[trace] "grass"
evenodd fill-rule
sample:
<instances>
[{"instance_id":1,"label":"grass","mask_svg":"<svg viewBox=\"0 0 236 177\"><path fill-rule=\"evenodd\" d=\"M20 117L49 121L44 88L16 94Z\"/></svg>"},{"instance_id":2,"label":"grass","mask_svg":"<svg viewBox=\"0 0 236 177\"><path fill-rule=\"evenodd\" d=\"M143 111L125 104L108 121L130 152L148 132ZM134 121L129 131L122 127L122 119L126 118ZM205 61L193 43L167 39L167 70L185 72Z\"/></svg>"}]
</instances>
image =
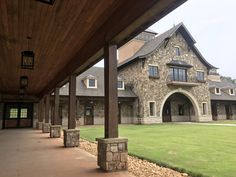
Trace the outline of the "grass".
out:
<instances>
[{"instance_id":1,"label":"grass","mask_svg":"<svg viewBox=\"0 0 236 177\"><path fill-rule=\"evenodd\" d=\"M228 177L235 177L236 173L235 163L236 164L236 127L216 126L187 125L167 124L161 124L159 125L123 125L119 126L119 131L120 137L127 137L129 140L129 153L149 160L178 170L187 172L194 176L201 176ZM96 137L103 137L103 126L94 126L90 127L81 127L81 136L89 140L94 141Z\"/></svg>"}]
</instances>

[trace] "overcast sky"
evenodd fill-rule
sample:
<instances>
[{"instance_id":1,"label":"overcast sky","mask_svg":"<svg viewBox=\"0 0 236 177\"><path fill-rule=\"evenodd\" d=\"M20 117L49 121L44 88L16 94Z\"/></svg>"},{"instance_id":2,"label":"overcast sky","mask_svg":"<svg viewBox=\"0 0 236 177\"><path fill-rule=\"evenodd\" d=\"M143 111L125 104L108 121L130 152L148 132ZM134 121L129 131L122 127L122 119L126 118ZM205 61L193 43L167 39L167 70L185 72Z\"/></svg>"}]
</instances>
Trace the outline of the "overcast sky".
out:
<instances>
[{"instance_id":1,"label":"overcast sky","mask_svg":"<svg viewBox=\"0 0 236 177\"><path fill-rule=\"evenodd\" d=\"M226 0L222 1L210 0L188 0L188 1L153 25L149 28L159 33L161 33L172 27L176 24L183 22L196 41L196 44L195 44L207 61L220 69L218 70L221 75L228 76L236 78L236 18L236 0ZM102 66L103 64L101 61L97 66Z\"/></svg>"}]
</instances>

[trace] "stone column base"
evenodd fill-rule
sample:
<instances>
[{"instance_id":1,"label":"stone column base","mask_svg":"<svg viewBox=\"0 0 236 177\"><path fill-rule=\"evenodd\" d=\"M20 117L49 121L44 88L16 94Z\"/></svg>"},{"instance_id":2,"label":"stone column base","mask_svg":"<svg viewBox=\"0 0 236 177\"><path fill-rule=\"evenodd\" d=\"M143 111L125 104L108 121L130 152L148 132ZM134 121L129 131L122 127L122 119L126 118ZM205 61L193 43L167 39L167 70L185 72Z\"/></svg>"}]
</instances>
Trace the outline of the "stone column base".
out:
<instances>
[{"instance_id":1,"label":"stone column base","mask_svg":"<svg viewBox=\"0 0 236 177\"><path fill-rule=\"evenodd\" d=\"M36 122L36 129L38 130L42 130L42 128L43 122Z\"/></svg>"},{"instance_id":2,"label":"stone column base","mask_svg":"<svg viewBox=\"0 0 236 177\"><path fill-rule=\"evenodd\" d=\"M65 129L63 130L64 134L64 146L67 147L78 147L79 145L80 134L80 130L72 129Z\"/></svg>"},{"instance_id":3,"label":"stone column base","mask_svg":"<svg viewBox=\"0 0 236 177\"><path fill-rule=\"evenodd\" d=\"M128 139L122 138L111 138L105 139L99 138L101 139L97 139L98 143L98 147L97 145L98 151L98 160L97 162L99 167L103 170L108 171L112 171L127 170L128 168L127 159L128 161L128 149L127 147Z\"/></svg>"},{"instance_id":4,"label":"stone column base","mask_svg":"<svg viewBox=\"0 0 236 177\"><path fill-rule=\"evenodd\" d=\"M61 136L61 125L51 125L50 128L50 137L53 138L60 138Z\"/></svg>"},{"instance_id":5,"label":"stone column base","mask_svg":"<svg viewBox=\"0 0 236 177\"><path fill-rule=\"evenodd\" d=\"M42 126L42 133L49 133L50 131L50 124L48 123L43 123Z\"/></svg>"}]
</instances>

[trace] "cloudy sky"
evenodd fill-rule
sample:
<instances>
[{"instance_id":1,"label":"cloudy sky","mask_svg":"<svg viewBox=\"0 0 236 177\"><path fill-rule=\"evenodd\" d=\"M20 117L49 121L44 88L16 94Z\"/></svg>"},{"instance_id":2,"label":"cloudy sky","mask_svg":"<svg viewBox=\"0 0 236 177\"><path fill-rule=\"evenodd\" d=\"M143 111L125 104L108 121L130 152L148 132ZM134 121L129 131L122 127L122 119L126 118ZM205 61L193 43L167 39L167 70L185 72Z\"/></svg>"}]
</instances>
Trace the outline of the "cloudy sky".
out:
<instances>
[{"instance_id":1,"label":"cloudy sky","mask_svg":"<svg viewBox=\"0 0 236 177\"><path fill-rule=\"evenodd\" d=\"M153 25L149 28L159 33L161 33L167 30L172 27L176 24L183 22L193 36L197 43L195 44L200 51L209 63L221 69L218 70L221 75L229 76L235 78L236 78L236 12L236 0L226 0L222 1L210 0L188 0L188 1ZM102 67L103 63L101 62L97 65Z\"/></svg>"}]
</instances>

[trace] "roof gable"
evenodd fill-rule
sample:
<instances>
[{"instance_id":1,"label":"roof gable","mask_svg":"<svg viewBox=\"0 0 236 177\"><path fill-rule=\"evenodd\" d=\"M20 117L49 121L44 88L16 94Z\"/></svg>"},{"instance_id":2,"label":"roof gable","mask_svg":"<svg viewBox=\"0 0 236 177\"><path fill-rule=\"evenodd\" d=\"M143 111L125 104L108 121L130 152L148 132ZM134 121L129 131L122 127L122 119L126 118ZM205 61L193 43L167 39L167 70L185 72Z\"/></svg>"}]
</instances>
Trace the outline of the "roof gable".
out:
<instances>
[{"instance_id":1,"label":"roof gable","mask_svg":"<svg viewBox=\"0 0 236 177\"><path fill-rule=\"evenodd\" d=\"M159 35L153 39L147 42L130 58L122 62L118 65L118 69L122 68L137 60L141 58L145 58L149 55L156 51L159 48L166 42L177 32L179 32L184 38L192 50L197 56L204 65L209 69L217 68L215 67L206 61L206 60L202 55L198 49L194 45L196 42L192 36L183 23L179 23L179 24L173 27L167 31Z\"/></svg>"}]
</instances>

